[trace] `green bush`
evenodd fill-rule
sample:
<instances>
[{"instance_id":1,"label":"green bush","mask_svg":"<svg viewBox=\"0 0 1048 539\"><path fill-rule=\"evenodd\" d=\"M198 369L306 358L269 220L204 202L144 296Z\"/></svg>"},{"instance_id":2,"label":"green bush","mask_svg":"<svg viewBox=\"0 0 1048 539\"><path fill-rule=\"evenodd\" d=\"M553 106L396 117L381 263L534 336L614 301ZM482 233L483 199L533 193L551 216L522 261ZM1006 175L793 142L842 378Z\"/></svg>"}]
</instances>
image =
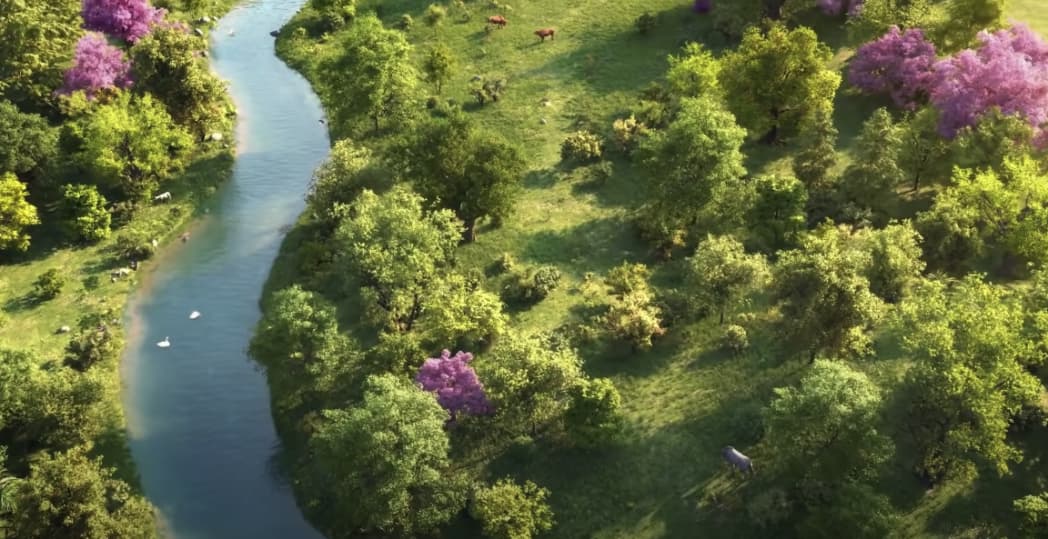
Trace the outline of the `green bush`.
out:
<instances>
[{"instance_id":1,"label":"green bush","mask_svg":"<svg viewBox=\"0 0 1048 539\"><path fill-rule=\"evenodd\" d=\"M411 29L414 24L414 20L410 14L403 14L398 22L399 29L406 31Z\"/></svg>"},{"instance_id":2,"label":"green bush","mask_svg":"<svg viewBox=\"0 0 1048 539\"><path fill-rule=\"evenodd\" d=\"M563 142L561 148L561 156L563 160L571 160L584 161L601 158L602 152L602 140L596 135L587 131L578 131L569 135Z\"/></svg>"},{"instance_id":3,"label":"green bush","mask_svg":"<svg viewBox=\"0 0 1048 539\"><path fill-rule=\"evenodd\" d=\"M639 32L643 35L650 33L657 25L657 17L650 12L646 12L635 19L634 23Z\"/></svg>"},{"instance_id":4,"label":"green bush","mask_svg":"<svg viewBox=\"0 0 1048 539\"><path fill-rule=\"evenodd\" d=\"M447 11L445 7L439 4L430 4L425 11L424 18L427 25L435 26L441 23L447 17Z\"/></svg>"},{"instance_id":5,"label":"green bush","mask_svg":"<svg viewBox=\"0 0 1048 539\"><path fill-rule=\"evenodd\" d=\"M114 249L117 255L121 260L132 261L132 260L139 261L150 259L155 253L156 248L152 245L152 241L143 234L135 231L130 231L117 238Z\"/></svg>"},{"instance_id":6,"label":"green bush","mask_svg":"<svg viewBox=\"0 0 1048 539\"><path fill-rule=\"evenodd\" d=\"M638 144L641 139L648 134L648 129L646 125L637 119L635 114L631 114L628 118L621 118L614 121L612 126L614 142L620 151L627 155L631 154Z\"/></svg>"},{"instance_id":7,"label":"green bush","mask_svg":"<svg viewBox=\"0 0 1048 539\"><path fill-rule=\"evenodd\" d=\"M526 304L533 304L543 300L559 285L561 274L555 266L543 266L535 270L517 272L511 275L508 283L504 286L502 297L507 303Z\"/></svg>"},{"instance_id":8,"label":"green bush","mask_svg":"<svg viewBox=\"0 0 1048 539\"><path fill-rule=\"evenodd\" d=\"M1030 495L1018 499L1013 502L1013 508L1020 518L1020 530L1028 537L1044 537L1048 536L1048 492L1037 495Z\"/></svg>"},{"instance_id":9,"label":"green bush","mask_svg":"<svg viewBox=\"0 0 1048 539\"><path fill-rule=\"evenodd\" d=\"M111 216L106 207L107 201L98 191L95 186L78 184L76 185L63 185L62 190L62 200L60 204L60 213L63 226L69 239L76 242L94 243L108 238L110 234Z\"/></svg>"},{"instance_id":10,"label":"green bush","mask_svg":"<svg viewBox=\"0 0 1048 539\"><path fill-rule=\"evenodd\" d=\"M745 329L739 325L732 324L725 327L721 340L721 348L735 355L738 355L746 351L749 347L748 335Z\"/></svg>"},{"instance_id":11,"label":"green bush","mask_svg":"<svg viewBox=\"0 0 1048 539\"><path fill-rule=\"evenodd\" d=\"M65 284L65 278L61 275L57 269L50 269L39 276L34 283L34 295L38 298L44 300L52 299L58 296Z\"/></svg>"}]
</instances>

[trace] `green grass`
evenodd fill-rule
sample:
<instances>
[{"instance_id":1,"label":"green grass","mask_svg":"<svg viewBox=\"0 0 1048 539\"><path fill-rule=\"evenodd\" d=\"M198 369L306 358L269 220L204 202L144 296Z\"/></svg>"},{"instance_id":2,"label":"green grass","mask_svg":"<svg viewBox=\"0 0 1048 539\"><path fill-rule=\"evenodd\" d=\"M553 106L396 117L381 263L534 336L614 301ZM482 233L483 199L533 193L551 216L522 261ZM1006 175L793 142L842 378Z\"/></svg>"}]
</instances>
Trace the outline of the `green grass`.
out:
<instances>
[{"instance_id":1,"label":"green grass","mask_svg":"<svg viewBox=\"0 0 1048 539\"><path fill-rule=\"evenodd\" d=\"M605 185L592 185L581 171L561 166L558 148L565 135L581 127L607 133L614 118L625 116L642 88L664 75L667 57L685 40L705 41L717 51L726 45L705 19L689 13L687 3L674 0L576 0L530 0L513 3L507 29L484 33L484 19L499 11L471 2L472 20L460 23L453 12L436 30L421 23L428 0L364 1L361 10L378 4L388 26L409 12L417 23L408 33L419 59L438 40L447 44L458 58L457 75L441 96L462 102L480 124L523 145L530 167L515 214L499 230L481 226L478 241L461 249L457 259L467 268L484 269L505 252L527 265L554 264L565 274L560 288L536 307L513 314L512 326L528 332L546 331L577 318L588 297L583 280L588 273L601 274L625 260L657 264L629 221L631 212L640 203L645 170L615 157L615 173ZM592 453L545 444L515 448L486 466L483 474L492 479L507 475L549 486L558 523L550 537L731 537L775 535L769 530L758 530L744 518L743 492L760 490L760 480L748 484L732 478L723 467L717 450L727 444L751 448L757 464L775 459L756 441L754 415L770 400L773 388L791 384L806 370L801 362L787 360L773 337L756 332L752 351L739 358L727 357L713 345L721 330L713 320L676 327L649 352L632 352L627 345L608 345L582 351L589 374L612 377L622 395L628 425L622 442ZM1011 499L1042 489L1045 439L1021 440L1029 458L1013 476L999 480L991 472L971 484L952 483L926 494L910 472L911 456L903 446L882 491L889 493L903 517L898 536L967 537L1015 535ZM835 120L841 133L842 166L849 161L847 150L865 118L886 101L858 96L844 86L837 95ZM322 77L316 62L335 53L332 46L294 40L286 27L277 45L286 59L315 83ZM886 385L900 376L907 363L886 338L881 341L878 361L858 366ZM748 169L755 174L787 168L791 147L748 146ZM508 90L500 102L477 108L467 92L472 76L507 78ZM812 17L821 36L837 49L833 65L842 66L853 48L840 28L824 18ZM1048 13L1038 0L1013 0L1012 15L1048 32ZM288 239L267 288L271 290L296 279L294 242ZM632 21L645 10L658 14L660 24L650 36L639 36ZM655 280L672 284L680 267L674 262L657 267ZM557 40L540 43L531 31L548 26L557 28ZM349 135L349 129L333 124L334 137ZM461 535L476 533L468 524L462 523Z\"/></svg>"}]
</instances>

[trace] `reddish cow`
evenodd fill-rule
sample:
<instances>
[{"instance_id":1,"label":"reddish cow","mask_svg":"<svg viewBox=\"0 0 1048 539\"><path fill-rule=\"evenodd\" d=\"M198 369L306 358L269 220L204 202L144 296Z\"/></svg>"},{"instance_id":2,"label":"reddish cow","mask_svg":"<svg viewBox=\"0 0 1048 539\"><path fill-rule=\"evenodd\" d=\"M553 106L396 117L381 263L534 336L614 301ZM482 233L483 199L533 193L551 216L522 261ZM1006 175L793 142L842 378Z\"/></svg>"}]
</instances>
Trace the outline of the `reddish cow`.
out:
<instances>
[{"instance_id":1,"label":"reddish cow","mask_svg":"<svg viewBox=\"0 0 1048 539\"><path fill-rule=\"evenodd\" d=\"M540 37L541 41L544 41L546 37L550 37L551 39L555 39L555 30L552 28L547 28L543 29L535 30L534 34Z\"/></svg>"},{"instance_id":2,"label":"reddish cow","mask_svg":"<svg viewBox=\"0 0 1048 539\"><path fill-rule=\"evenodd\" d=\"M489 24L493 24L499 28L504 28L508 23L507 19L500 15L496 15L490 16L487 20Z\"/></svg>"}]
</instances>

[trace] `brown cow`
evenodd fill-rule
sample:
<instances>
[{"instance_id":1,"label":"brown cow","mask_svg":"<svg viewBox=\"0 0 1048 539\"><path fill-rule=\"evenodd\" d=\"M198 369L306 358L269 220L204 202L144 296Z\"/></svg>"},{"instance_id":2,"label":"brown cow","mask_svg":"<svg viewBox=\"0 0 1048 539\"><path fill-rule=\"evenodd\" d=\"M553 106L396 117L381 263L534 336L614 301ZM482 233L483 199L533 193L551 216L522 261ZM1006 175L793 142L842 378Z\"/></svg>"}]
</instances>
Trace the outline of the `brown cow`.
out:
<instances>
[{"instance_id":1,"label":"brown cow","mask_svg":"<svg viewBox=\"0 0 1048 539\"><path fill-rule=\"evenodd\" d=\"M508 23L507 19L503 16L499 15L496 15L488 17L487 22L496 26L501 29L505 27Z\"/></svg>"},{"instance_id":2,"label":"brown cow","mask_svg":"<svg viewBox=\"0 0 1048 539\"><path fill-rule=\"evenodd\" d=\"M541 41L544 41L546 37L550 37L551 39L555 39L555 30L552 28L547 28L543 29L535 30L534 34L540 37Z\"/></svg>"}]
</instances>

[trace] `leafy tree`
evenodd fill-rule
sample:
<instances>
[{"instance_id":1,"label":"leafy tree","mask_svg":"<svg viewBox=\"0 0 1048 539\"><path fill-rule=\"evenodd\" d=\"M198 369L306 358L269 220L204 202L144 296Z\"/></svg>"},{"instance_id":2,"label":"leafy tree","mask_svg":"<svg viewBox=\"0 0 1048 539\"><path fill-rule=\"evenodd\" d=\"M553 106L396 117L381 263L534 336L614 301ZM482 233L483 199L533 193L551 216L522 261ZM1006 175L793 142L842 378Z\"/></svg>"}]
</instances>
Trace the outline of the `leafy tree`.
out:
<instances>
[{"instance_id":1,"label":"leafy tree","mask_svg":"<svg viewBox=\"0 0 1048 539\"><path fill-rule=\"evenodd\" d=\"M314 219L321 223L325 230L334 230L339 220L339 213L335 210L339 204L349 204L365 189L381 194L391 188L391 182L387 172L378 163L371 151L349 139L341 139L334 143L325 161L314 171L310 190L307 198L308 210Z\"/></svg>"},{"instance_id":2,"label":"leafy tree","mask_svg":"<svg viewBox=\"0 0 1048 539\"><path fill-rule=\"evenodd\" d=\"M409 112L415 99L416 88L419 76L410 62L411 47L401 32L384 28L380 20L370 13L357 19L347 32L339 36L340 40L337 48L342 52L332 60L324 62L322 69L332 75L325 88L332 101L341 104L335 109L343 121L355 114L361 114L372 120L376 131L382 119L397 120L403 119Z\"/></svg>"},{"instance_id":3,"label":"leafy tree","mask_svg":"<svg viewBox=\"0 0 1048 539\"><path fill-rule=\"evenodd\" d=\"M740 124L762 140L771 143L782 137L795 134L818 113L832 110L834 95L840 83L840 75L826 66L832 56L830 49L819 41L814 31L803 26L790 30L781 24L773 24L765 33L752 27L746 31L739 47L721 59L720 82L726 96L728 107L738 119Z\"/></svg>"},{"instance_id":4,"label":"leafy tree","mask_svg":"<svg viewBox=\"0 0 1048 539\"><path fill-rule=\"evenodd\" d=\"M876 39L886 34L894 26L905 31L909 29L929 28L935 24L937 13L933 13L933 4L938 0L864 0L860 17L851 17L848 21L848 28L851 39L855 42L864 42Z\"/></svg>"},{"instance_id":5,"label":"leafy tree","mask_svg":"<svg viewBox=\"0 0 1048 539\"><path fill-rule=\"evenodd\" d=\"M816 5L826 14L836 16L846 14L850 17L856 17L861 14L864 0L816 0Z\"/></svg>"},{"instance_id":6,"label":"leafy tree","mask_svg":"<svg viewBox=\"0 0 1048 539\"><path fill-rule=\"evenodd\" d=\"M690 42L684 47L680 56L668 56L669 68L666 77L670 91L679 98L701 97L705 96L716 99L722 96L718 80L720 65L717 59L701 43Z\"/></svg>"},{"instance_id":7,"label":"leafy tree","mask_svg":"<svg viewBox=\"0 0 1048 539\"><path fill-rule=\"evenodd\" d=\"M898 125L898 133L901 143L898 149L897 162L904 180L912 182L912 191L918 191L922 181L940 183L949 176L950 157L950 144L939 135L936 130L938 115L934 108L926 107L917 112ZM967 140L963 133L956 141Z\"/></svg>"},{"instance_id":8,"label":"leafy tree","mask_svg":"<svg viewBox=\"0 0 1048 539\"><path fill-rule=\"evenodd\" d=\"M666 129L656 131L640 144L645 165L652 171L650 175L652 204L652 219L678 226L691 224L697 219L700 208L709 203L717 186L744 175L743 156L740 149L745 137L745 131L736 125L734 116L714 101L707 97L684 99L676 120Z\"/></svg>"},{"instance_id":9,"label":"leafy tree","mask_svg":"<svg viewBox=\"0 0 1048 539\"><path fill-rule=\"evenodd\" d=\"M554 515L547 502L550 491L528 480L520 486L509 478L504 478L489 486L480 488L474 493L469 513L482 524L484 535L492 539L529 539L551 529L554 524Z\"/></svg>"},{"instance_id":10,"label":"leafy tree","mask_svg":"<svg viewBox=\"0 0 1048 539\"><path fill-rule=\"evenodd\" d=\"M449 438L443 427L449 415L432 395L392 375L369 376L362 402L350 409L324 411L324 421L311 441L316 466L330 478L332 502L340 509L333 513L333 524L339 528L408 536L432 531L448 521L465 506L465 488L449 470Z\"/></svg>"},{"instance_id":11,"label":"leafy tree","mask_svg":"<svg viewBox=\"0 0 1048 539\"><path fill-rule=\"evenodd\" d=\"M1037 495L1030 495L1014 500L1013 505L1014 511L1019 514L1021 521L1021 530L1028 537L1042 537L1048 534L1048 491Z\"/></svg>"},{"instance_id":12,"label":"leafy tree","mask_svg":"<svg viewBox=\"0 0 1048 539\"><path fill-rule=\"evenodd\" d=\"M82 35L80 13L81 4L79 0L57 0L51 1L23 0L7 0L0 5L0 96L29 111L39 112L51 110L55 102L54 90L61 85L62 75L73 57L74 45Z\"/></svg>"},{"instance_id":13,"label":"leafy tree","mask_svg":"<svg viewBox=\"0 0 1048 539\"><path fill-rule=\"evenodd\" d=\"M935 30L935 36L944 51L955 51L965 47L970 44L978 32L995 30L1003 26L1005 6L1005 0L953 0L945 3L946 13L941 22Z\"/></svg>"},{"instance_id":14,"label":"leafy tree","mask_svg":"<svg viewBox=\"0 0 1048 539\"><path fill-rule=\"evenodd\" d=\"M15 498L20 487L21 479L9 474L5 466L7 459L7 450L5 446L0 446L0 518L16 510Z\"/></svg>"},{"instance_id":15,"label":"leafy tree","mask_svg":"<svg viewBox=\"0 0 1048 539\"><path fill-rule=\"evenodd\" d=\"M821 360L815 362L797 387L781 387L774 390L775 396L765 413L768 442L777 449L778 458L789 474L807 484L831 488L850 481L864 481L873 476L876 468L890 457L893 450L891 440L877 430L882 403L881 391L868 377L843 363Z\"/></svg>"},{"instance_id":16,"label":"leafy tree","mask_svg":"<svg viewBox=\"0 0 1048 539\"><path fill-rule=\"evenodd\" d=\"M34 374L37 370L39 358L29 351L0 347L0 432L19 426L27 420L34 400ZM5 461L0 460L0 466Z\"/></svg>"},{"instance_id":17,"label":"leafy tree","mask_svg":"<svg viewBox=\"0 0 1048 539\"><path fill-rule=\"evenodd\" d=\"M1034 140L1034 131L1024 119L1015 115L1003 115L999 109L991 109L975 125L962 128L951 142L950 158L946 163L964 168L979 169L1003 170L1005 162L1011 159L1019 159L1032 152Z\"/></svg>"},{"instance_id":18,"label":"leafy tree","mask_svg":"<svg viewBox=\"0 0 1048 539\"><path fill-rule=\"evenodd\" d=\"M694 256L688 259L688 270L686 280L686 290L692 297L692 305L709 307L718 312L720 323L723 323L725 312L744 297L748 293L758 288L768 276L768 267L764 257L758 254L746 254L742 244L732 236L711 236L699 243Z\"/></svg>"},{"instance_id":19,"label":"leafy tree","mask_svg":"<svg viewBox=\"0 0 1048 539\"><path fill-rule=\"evenodd\" d=\"M425 11L424 15L424 19L427 25L435 27L441 23L447 16L447 10L442 4L430 4Z\"/></svg>"},{"instance_id":20,"label":"leafy tree","mask_svg":"<svg viewBox=\"0 0 1048 539\"><path fill-rule=\"evenodd\" d=\"M40 447L56 450L63 450L94 442L111 423L113 410L105 402L112 402L112 373L97 369L81 373L69 368L62 367L49 370L34 369L31 374L29 386L31 390L26 416L20 430L24 437Z\"/></svg>"},{"instance_id":21,"label":"leafy tree","mask_svg":"<svg viewBox=\"0 0 1048 539\"><path fill-rule=\"evenodd\" d=\"M866 353L870 343L868 331L880 317L882 303L870 290L870 284L865 274L870 264L870 253L858 247L848 230L825 224L802 240L800 248L782 252L773 272L772 296L779 306L784 334L807 348L811 362L820 351L830 356Z\"/></svg>"},{"instance_id":22,"label":"leafy tree","mask_svg":"<svg viewBox=\"0 0 1048 539\"><path fill-rule=\"evenodd\" d=\"M648 281L650 270L642 264L631 264L625 263L609 271L604 283L611 288L612 297L607 312L600 316L604 326L616 337L630 342L634 349L646 350L652 347L654 338L664 334L665 330L662 326L661 311L654 303L654 296Z\"/></svg>"},{"instance_id":23,"label":"leafy tree","mask_svg":"<svg viewBox=\"0 0 1048 539\"><path fill-rule=\"evenodd\" d=\"M849 65L848 79L850 84L868 94L889 94L897 106L913 110L928 97L934 79L934 65L937 60L935 46L925 38L922 29L909 29L904 32L893 25L883 37L859 47Z\"/></svg>"},{"instance_id":24,"label":"leafy tree","mask_svg":"<svg viewBox=\"0 0 1048 539\"><path fill-rule=\"evenodd\" d=\"M443 85L451 79L456 63L451 51L446 45L440 43L429 49L423 64L423 70L427 81L435 85L438 94L441 93Z\"/></svg>"},{"instance_id":25,"label":"leafy tree","mask_svg":"<svg viewBox=\"0 0 1048 539\"><path fill-rule=\"evenodd\" d=\"M203 137L222 124L227 107L225 85L213 74L200 53L207 48L205 41L196 35L184 32L176 27L158 29L131 48L136 83L141 90L150 93L163 104L175 122L188 128L198 137Z\"/></svg>"},{"instance_id":26,"label":"leafy tree","mask_svg":"<svg viewBox=\"0 0 1048 539\"><path fill-rule=\"evenodd\" d=\"M611 380L606 378L598 378L580 382L573 389L571 403L565 414L566 425L574 440L582 446L593 447L603 444L621 431L624 421L621 410L621 396Z\"/></svg>"},{"instance_id":27,"label":"leafy tree","mask_svg":"<svg viewBox=\"0 0 1048 539\"><path fill-rule=\"evenodd\" d=\"M30 235L25 230L29 227L40 223L37 210L27 199L28 193L26 186L11 173L0 174L0 251L9 250L26 251L30 244Z\"/></svg>"},{"instance_id":28,"label":"leafy tree","mask_svg":"<svg viewBox=\"0 0 1048 539\"><path fill-rule=\"evenodd\" d=\"M154 26L163 21L166 11L152 7L147 0L83 0L82 14L85 28L101 32L130 43L134 43L141 39L151 32Z\"/></svg>"},{"instance_id":29,"label":"leafy tree","mask_svg":"<svg viewBox=\"0 0 1048 539\"><path fill-rule=\"evenodd\" d=\"M465 223L464 240L475 240L477 220L487 217L500 221L510 214L526 164L519 150L499 137L477 129L467 117L459 112L444 118L434 118L424 123L392 153L402 176L413 181L421 195L431 202L452 210Z\"/></svg>"},{"instance_id":30,"label":"leafy tree","mask_svg":"<svg viewBox=\"0 0 1048 539\"><path fill-rule=\"evenodd\" d=\"M60 207L60 216L67 235L73 241L93 243L108 238L110 234L111 215L106 208L107 202L94 185L74 184L67 184L62 187L62 199Z\"/></svg>"},{"instance_id":31,"label":"leafy tree","mask_svg":"<svg viewBox=\"0 0 1048 539\"><path fill-rule=\"evenodd\" d=\"M66 345L64 362L66 366L78 371L83 372L99 364L107 364L115 366L118 362L119 354L123 344L121 339L110 329L105 325L83 329Z\"/></svg>"},{"instance_id":32,"label":"leafy tree","mask_svg":"<svg viewBox=\"0 0 1048 539\"><path fill-rule=\"evenodd\" d=\"M952 286L942 281L923 281L908 300L901 304L899 319L903 345L914 361L906 376L912 390L905 393L909 400L910 411L908 428L917 446L919 457L917 468L933 484L949 476L973 474L976 462L985 462L1005 474L1009 463L1021 460L1022 452L1008 443L1007 434L1011 419L1023 405L1037 400L1044 387L1026 368L1033 355L1032 342L1023 336L1024 311L1018 297L1001 287L984 282L979 275L969 275Z\"/></svg>"},{"instance_id":33,"label":"leafy tree","mask_svg":"<svg viewBox=\"0 0 1048 539\"><path fill-rule=\"evenodd\" d=\"M462 275L452 273L433 281L422 301L422 312L418 319L416 327L424 342L437 346L486 347L505 331L507 322L502 303L497 295L470 285Z\"/></svg>"},{"instance_id":34,"label":"leafy tree","mask_svg":"<svg viewBox=\"0 0 1048 539\"><path fill-rule=\"evenodd\" d=\"M890 500L870 485L852 482L842 485L830 500L818 500L808 504L806 514L796 526L797 536L814 539L836 539L842 537L848 537L854 539L878 539L890 536L900 529L900 520Z\"/></svg>"},{"instance_id":35,"label":"leafy tree","mask_svg":"<svg viewBox=\"0 0 1048 539\"><path fill-rule=\"evenodd\" d=\"M825 112L817 112L810 126L802 132L800 139L801 150L795 155L792 167L795 177L801 181L809 191L817 190L826 188L830 182L829 173L837 163L837 154L836 145L839 133L833 123L831 115Z\"/></svg>"},{"instance_id":36,"label":"leafy tree","mask_svg":"<svg viewBox=\"0 0 1048 539\"><path fill-rule=\"evenodd\" d=\"M77 121L71 129L80 147L74 156L75 161L101 186L114 189L125 199L138 202L148 199L166 176L181 167L188 151L192 146L192 140L186 131L174 124L164 108L149 95L133 97L124 92L112 101L99 107L91 114Z\"/></svg>"},{"instance_id":37,"label":"leafy tree","mask_svg":"<svg viewBox=\"0 0 1048 539\"><path fill-rule=\"evenodd\" d=\"M869 208L883 220L895 196L895 189L902 181L904 177L898 162L898 157L902 143L900 131L885 108L879 108L864 122L862 131L856 141L855 158L843 174L841 188L846 199L854 204Z\"/></svg>"},{"instance_id":38,"label":"leafy tree","mask_svg":"<svg viewBox=\"0 0 1048 539\"><path fill-rule=\"evenodd\" d=\"M867 272L871 291L887 303L897 303L907 296L910 289L919 278L925 266L924 262L921 258L920 236L909 221L889 224L886 228L866 231L865 235L871 259Z\"/></svg>"},{"instance_id":39,"label":"leafy tree","mask_svg":"<svg viewBox=\"0 0 1048 539\"><path fill-rule=\"evenodd\" d=\"M92 99L102 90L130 88L132 81L130 74L131 67L122 50L110 45L103 35L95 33L87 33L77 44L73 67L65 72L64 83L60 92L68 94L78 91L84 91L88 99Z\"/></svg>"},{"instance_id":40,"label":"leafy tree","mask_svg":"<svg viewBox=\"0 0 1048 539\"><path fill-rule=\"evenodd\" d=\"M808 198L808 194L803 183L797 179L789 176L770 175L756 178L756 198L747 216L753 240L763 252L772 252L795 246L799 235L804 231L806 222L805 208Z\"/></svg>"},{"instance_id":41,"label":"leafy tree","mask_svg":"<svg viewBox=\"0 0 1048 539\"><path fill-rule=\"evenodd\" d=\"M29 539L135 539L156 537L153 508L144 498L134 493L128 484L114 477L114 469L104 467L101 460L88 458L86 449L78 448L62 454L45 455L32 463L30 474L19 486L16 501L19 510L10 516L10 529L13 536Z\"/></svg>"},{"instance_id":42,"label":"leafy tree","mask_svg":"<svg viewBox=\"0 0 1048 539\"><path fill-rule=\"evenodd\" d=\"M65 284L65 278L57 269L53 268L39 275L34 282L34 295L43 300L48 300L53 299L59 295Z\"/></svg>"},{"instance_id":43,"label":"leafy tree","mask_svg":"<svg viewBox=\"0 0 1048 539\"><path fill-rule=\"evenodd\" d=\"M425 391L435 394L438 402L451 415L451 420L455 420L460 413L472 415L483 415L491 412L491 406L485 394L484 389L470 363L473 359L473 354L459 351L452 357L449 350L444 349L439 358L427 358L420 368L414 381Z\"/></svg>"},{"instance_id":44,"label":"leafy tree","mask_svg":"<svg viewBox=\"0 0 1048 539\"><path fill-rule=\"evenodd\" d=\"M57 156L58 131L50 127L43 117L33 114L25 114L8 101L0 101L0 138L6 142L0 146L0 171L12 172L23 177L45 166Z\"/></svg>"},{"instance_id":45,"label":"leafy tree","mask_svg":"<svg viewBox=\"0 0 1048 539\"><path fill-rule=\"evenodd\" d=\"M462 225L449 210L424 211L422 198L402 184L381 196L365 189L347 209L336 234L342 265L352 274L356 274L367 289L363 291L369 303L382 311L383 326L399 330L409 330L422 313L423 300L431 285L450 264L454 250L461 236Z\"/></svg>"}]
</instances>

